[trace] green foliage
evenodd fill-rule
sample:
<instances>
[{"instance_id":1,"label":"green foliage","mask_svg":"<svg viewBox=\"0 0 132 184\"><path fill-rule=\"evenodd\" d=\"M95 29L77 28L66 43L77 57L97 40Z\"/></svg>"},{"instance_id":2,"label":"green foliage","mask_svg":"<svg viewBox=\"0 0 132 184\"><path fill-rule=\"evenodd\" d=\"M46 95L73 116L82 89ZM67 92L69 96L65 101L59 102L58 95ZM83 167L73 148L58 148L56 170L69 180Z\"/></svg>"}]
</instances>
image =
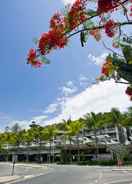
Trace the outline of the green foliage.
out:
<instances>
[{"instance_id":1,"label":"green foliage","mask_svg":"<svg viewBox=\"0 0 132 184\"><path fill-rule=\"evenodd\" d=\"M52 138L58 134L58 132L57 128L53 125L51 126L47 126L43 131L44 138L47 140L51 140Z\"/></svg>"},{"instance_id":2,"label":"green foliage","mask_svg":"<svg viewBox=\"0 0 132 184\"><path fill-rule=\"evenodd\" d=\"M66 129L66 134L71 137L77 135L80 131L83 127L84 129L85 124L84 126L84 123L77 120L75 121L71 121L70 123L66 123L65 127Z\"/></svg>"},{"instance_id":3,"label":"green foliage","mask_svg":"<svg viewBox=\"0 0 132 184\"><path fill-rule=\"evenodd\" d=\"M82 47L84 47L85 43L87 42L88 36L88 32L84 31L83 30L80 34L80 39Z\"/></svg>"},{"instance_id":4,"label":"green foliage","mask_svg":"<svg viewBox=\"0 0 132 184\"><path fill-rule=\"evenodd\" d=\"M85 161L82 161L78 162L78 165L92 165L90 166L94 165L107 166L111 166L116 165L116 161L114 160L89 160Z\"/></svg>"},{"instance_id":5,"label":"green foliage","mask_svg":"<svg viewBox=\"0 0 132 184\"><path fill-rule=\"evenodd\" d=\"M87 14L87 15L92 16L98 15L97 14L97 12L91 9L88 9Z\"/></svg>"},{"instance_id":6,"label":"green foliage","mask_svg":"<svg viewBox=\"0 0 132 184\"><path fill-rule=\"evenodd\" d=\"M127 158L128 158L129 153L128 148L124 145L118 145L114 146L115 145L111 146L111 150L114 154L115 153L117 161L118 160L123 160Z\"/></svg>"},{"instance_id":7,"label":"green foliage","mask_svg":"<svg viewBox=\"0 0 132 184\"><path fill-rule=\"evenodd\" d=\"M50 60L48 59L44 56L40 56L40 60L45 64L50 64Z\"/></svg>"},{"instance_id":8,"label":"green foliage","mask_svg":"<svg viewBox=\"0 0 132 184\"><path fill-rule=\"evenodd\" d=\"M123 54L127 62L127 63L131 63L132 61L132 47L130 46L126 46L122 48Z\"/></svg>"},{"instance_id":9,"label":"green foliage","mask_svg":"<svg viewBox=\"0 0 132 184\"><path fill-rule=\"evenodd\" d=\"M85 115L84 117L74 121L70 119L66 121L65 120L62 122L58 124L49 125L45 127L43 127L39 125L34 122L32 122L29 129L25 130L24 130L17 124L10 128L6 128L5 132L1 133L0 134L0 150L4 148L4 145L12 145L18 147L19 147L20 144L29 145L33 143L40 144L44 141L52 141L55 136L63 135L66 140L68 137L69 141L73 136L77 136L80 132L82 129L87 130L93 130L96 136L96 131L104 127L109 127L113 126L122 127L131 127L132 125L132 107L130 107L127 112L123 113L121 113L118 109L114 108L110 112L100 113L96 114L92 112Z\"/></svg>"}]
</instances>

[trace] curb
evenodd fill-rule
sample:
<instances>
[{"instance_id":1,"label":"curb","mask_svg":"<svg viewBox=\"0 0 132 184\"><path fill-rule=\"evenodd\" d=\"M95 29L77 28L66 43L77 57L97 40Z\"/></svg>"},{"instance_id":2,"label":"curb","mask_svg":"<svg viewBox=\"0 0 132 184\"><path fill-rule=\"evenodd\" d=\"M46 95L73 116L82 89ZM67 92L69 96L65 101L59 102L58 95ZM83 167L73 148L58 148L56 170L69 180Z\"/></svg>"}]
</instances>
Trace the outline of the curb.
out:
<instances>
[{"instance_id":1,"label":"curb","mask_svg":"<svg viewBox=\"0 0 132 184\"><path fill-rule=\"evenodd\" d=\"M6 184L17 181L18 180L23 179L23 177L21 176L16 176L16 178L9 178L11 176L9 176L8 175L8 179L2 180L4 181L0 181L0 183L1 184ZM4 177L0 177L0 180L2 179L1 178L5 178Z\"/></svg>"},{"instance_id":2,"label":"curb","mask_svg":"<svg viewBox=\"0 0 132 184\"><path fill-rule=\"evenodd\" d=\"M123 168L125 169L121 168L123 169L112 169L112 171L132 171L132 169L127 169Z\"/></svg>"},{"instance_id":3,"label":"curb","mask_svg":"<svg viewBox=\"0 0 132 184\"><path fill-rule=\"evenodd\" d=\"M104 184L127 184L131 182L132 182L132 180L118 180L116 181L111 182L107 183Z\"/></svg>"}]
</instances>

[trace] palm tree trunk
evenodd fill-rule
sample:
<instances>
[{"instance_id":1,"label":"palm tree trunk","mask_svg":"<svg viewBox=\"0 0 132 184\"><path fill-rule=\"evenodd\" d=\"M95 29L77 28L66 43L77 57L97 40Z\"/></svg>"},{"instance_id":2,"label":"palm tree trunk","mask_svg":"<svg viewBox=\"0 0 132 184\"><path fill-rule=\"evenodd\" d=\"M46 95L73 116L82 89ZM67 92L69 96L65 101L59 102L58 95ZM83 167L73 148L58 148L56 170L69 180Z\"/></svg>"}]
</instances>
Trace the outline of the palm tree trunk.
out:
<instances>
[{"instance_id":1,"label":"palm tree trunk","mask_svg":"<svg viewBox=\"0 0 132 184\"><path fill-rule=\"evenodd\" d=\"M42 146L41 139L39 142L39 162L42 163L42 153L41 155Z\"/></svg>"},{"instance_id":2,"label":"palm tree trunk","mask_svg":"<svg viewBox=\"0 0 132 184\"><path fill-rule=\"evenodd\" d=\"M94 132L95 140L96 152L95 151L96 161L98 159L99 149L98 144L97 133L95 128Z\"/></svg>"},{"instance_id":3,"label":"palm tree trunk","mask_svg":"<svg viewBox=\"0 0 132 184\"><path fill-rule=\"evenodd\" d=\"M50 139L50 143L49 152L49 163L51 163L51 157L52 153L51 155L52 148L52 144L51 146L52 142Z\"/></svg>"},{"instance_id":4,"label":"palm tree trunk","mask_svg":"<svg viewBox=\"0 0 132 184\"><path fill-rule=\"evenodd\" d=\"M72 163L72 155L71 148L72 146L71 141L71 137L69 137L70 147L69 151L70 155L70 163Z\"/></svg>"},{"instance_id":5,"label":"palm tree trunk","mask_svg":"<svg viewBox=\"0 0 132 184\"><path fill-rule=\"evenodd\" d=\"M29 162L29 158L30 148L30 143L28 143L27 147L28 145L26 157L26 162Z\"/></svg>"},{"instance_id":6,"label":"palm tree trunk","mask_svg":"<svg viewBox=\"0 0 132 184\"><path fill-rule=\"evenodd\" d=\"M80 152L79 145L80 147L79 141L79 137L77 135L77 161L80 162Z\"/></svg>"}]
</instances>

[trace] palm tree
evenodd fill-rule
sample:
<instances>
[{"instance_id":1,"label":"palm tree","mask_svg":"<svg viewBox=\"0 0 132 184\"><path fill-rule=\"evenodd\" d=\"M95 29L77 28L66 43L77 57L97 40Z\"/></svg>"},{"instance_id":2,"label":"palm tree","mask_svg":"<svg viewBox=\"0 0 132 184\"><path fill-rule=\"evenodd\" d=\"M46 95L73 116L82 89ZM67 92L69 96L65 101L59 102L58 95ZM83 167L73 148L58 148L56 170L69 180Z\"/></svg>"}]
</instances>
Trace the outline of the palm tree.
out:
<instances>
[{"instance_id":1,"label":"palm tree","mask_svg":"<svg viewBox=\"0 0 132 184\"><path fill-rule=\"evenodd\" d=\"M84 124L85 126L84 122L78 120L74 121L72 121L70 120L66 125L66 134L68 135L70 143L71 145L71 138L76 135L77 148L78 152L77 160L80 161L80 156L79 141L79 136L78 135L81 129L84 128ZM72 157L71 160L72 162Z\"/></svg>"},{"instance_id":2,"label":"palm tree","mask_svg":"<svg viewBox=\"0 0 132 184\"><path fill-rule=\"evenodd\" d=\"M110 114L111 112L111 125L114 125L116 128L118 132L118 139L120 143L124 143L124 139L126 139L124 137L122 124L123 122L123 118L124 120L123 116L120 111L116 108L112 108Z\"/></svg>"},{"instance_id":3,"label":"palm tree","mask_svg":"<svg viewBox=\"0 0 132 184\"><path fill-rule=\"evenodd\" d=\"M11 128L11 137L12 135L11 140L11 144L16 147L16 151L20 150L19 149L20 144L23 143L23 139L24 133L25 130L22 130L18 123L14 124Z\"/></svg>"},{"instance_id":4,"label":"palm tree","mask_svg":"<svg viewBox=\"0 0 132 184\"><path fill-rule=\"evenodd\" d=\"M31 139L34 143L35 141L35 144L39 145L38 149L39 161L41 163L43 158L42 157L41 153L43 141L44 141L44 137L43 132L44 128L41 126L37 124L36 123L34 120L30 126L30 129L28 133L29 135L29 141Z\"/></svg>"},{"instance_id":5,"label":"palm tree","mask_svg":"<svg viewBox=\"0 0 132 184\"><path fill-rule=\"evenodd\" d=\"M30 146L32 143L34 139L33 134L31 129L27 129L29 130L25 131L23 138L24 144L26 144L27 148L26 161L29 162L29 158Z\"/></svg>"},{"instance_id":6,"label":"palm tree","mask_svg":"<svg viewBox=\"0 0 132 184\"><path fill-rule=\"evenodd\" d=\"M49 146L49 153L48 158L49 164L51 162L52 150L52 143L54 139L55 135L56 136L58 132L58 130L55 125L50 125L46 127L43 131L43 135L44 139L49 141L50 145ZM53 151L53 161L53 163L55 158L54 157L55 156Z\"/></svg>"},{"instance_id":7,"label":"palm tree","mask_svg":"<svg viewBox=\"0 0 132 184\"><path fill-rule=\"evenodd\" d=\"M8 161L9 160L8 156L9 158L8 152L9 154L9 145L11 141L11 132L9 130L11 129L8 127L9 126L5 127L5 132L4 132L2 137L1 138L1 142L2 140L4 144L5 143L7 146L7 150L6 148L7 152L7 156L6 160Z\"/></svg>"},{"instance_id":8,"label":"palm tree","mask_svg":"<svg viewBox=\"0 0 132 184\"><path fill-rule=\"evenodd\" d=\"M128 110L129 111L123 114L123 119L122 124L126 129L127 137L129 141L131 141L130 136L131 136L131 132L130 127L132 127L132 107L129 107Z\"/></svg>"},{"instance_id":9,"label":"palm tree","mask_svg":"<svg viewBox=\"0 0 132 184\"><path fill-rule=\"evenodd\" d=\"M93 131L95 139L96 154L95 152L96 160L98 157L99 150L98 145L97 130L101 127L101 123L99 122L101 122L102 114L100 113L96 114L93 112L87 114L84 116L85 124L86 122L86 127L91 131Z\"/></svg>"}]
</instances>

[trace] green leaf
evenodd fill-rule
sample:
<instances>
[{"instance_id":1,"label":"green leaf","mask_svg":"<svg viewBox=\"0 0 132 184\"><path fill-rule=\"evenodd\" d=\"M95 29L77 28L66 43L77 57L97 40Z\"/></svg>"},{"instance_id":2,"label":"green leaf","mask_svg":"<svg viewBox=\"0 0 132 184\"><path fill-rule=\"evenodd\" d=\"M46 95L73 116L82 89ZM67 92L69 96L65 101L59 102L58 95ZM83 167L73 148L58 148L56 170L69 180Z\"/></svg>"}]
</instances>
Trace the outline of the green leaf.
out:
<instances>
[{"instance_id":1,"label":"green leaf","mask_svg":"<svg viewBox=\"0 0 132 184\"><path fill-rule=\"evenodd\" d=\"M88 9L87 15L92 16L96 16L97 14L97 12L91 9Z\"/></svg>"},{"instance_id":2,"label":"green leaf","mask_svg":"<svg viewBox=\"0 0 132 184\"><path fill-rule=\"evenodd\" d=\"M94 23L90 20L88 20L84 22L83 25L84 29L86 29L94 27Z\"/></svg>"},{"instance_id":3,"label":"green leaf","mask_svg":"<svg viewBox=\"0 0 132 184\"><path fill-rule=\"evenodd\" d=\"M123 37L123 38L119 40L120 45L122 48L126 46L131 46L132 48L132 41L131 37L129 38L127 38Z\"/></svg>"},{"instance_id":4,"label":"green leaf","mask_svg":"<svg viewBox=\"0 0 132 184\"><path fill-rule=\"evenodd\" d=\"M119 69L118 73L120 77L126 80L131 83L132 83L132 73L130 72L124 71Z\"/></svg>"},{"instance_id":5,"label":"green leaf","mask_svg":"<svg viewBox=\"0 0 132 184\"><path fill-rule=\"evenodd\" d=\"M132 47L130 46L126 46L122 48L122 51L125 58L127 62L128 64L130 60L131 63L132 59Z\"/></svg>"},{"instance_id":6,"label":"green leaf","mask_svg":"<svg viewBox=\"0 0 132 184\"><path fill-rule=\"evenodd\" d=\"M87 41L88 37L88 32L84 31L83 30L80 34L80 39L82 47L84 47L84 45Z\"/></svg>"},{"instance_id":7,"label":"green leaf","mask_svg":"<svg viewBox=\"0 0 132 184\"><path fill-rule=\"evenodd\" d=\"M44 56L40 56L40 60L45 64L50 64L50 60L48 59Z\"/></svg>"}]
</instances>

